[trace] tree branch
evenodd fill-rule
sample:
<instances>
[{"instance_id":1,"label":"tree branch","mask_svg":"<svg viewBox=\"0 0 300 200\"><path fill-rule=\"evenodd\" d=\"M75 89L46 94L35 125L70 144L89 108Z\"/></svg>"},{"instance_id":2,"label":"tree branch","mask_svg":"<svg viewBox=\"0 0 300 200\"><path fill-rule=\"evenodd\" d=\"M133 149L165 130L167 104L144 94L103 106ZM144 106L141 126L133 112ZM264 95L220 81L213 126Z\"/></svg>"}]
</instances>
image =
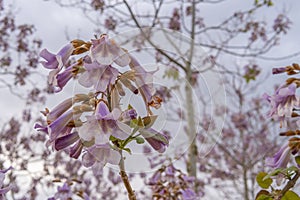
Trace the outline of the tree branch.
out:
<instances>
[{"instance_id":1,"label":"tree branch","mask_svg":"<svg viewBox=\"0 0 300 200\"><path fill-rule=\"evenodd\" d=\"M299 171L297 171L295 176L290 180L288 182L286 185L281 191L278 196L274 198L274 200L278 200L282 199L282 198L285 194L287 192L292 188L294 187L296 183L300 176L300 175Z\"/></svg>"},{"instance_id":2,"label":"tree branch","mask_svg":"<svg viewBox=\"0 0 300 200\"><path fill-rule=\"evenodd\" d=\"M134 190L133 190L129 181L128 175L127 174L125 170L124 162L124 158L122 154L122 150L120 150L121 158L119 165L120 173L120 175L121 177L125 187L128 193L128 196L129 200L136 200L136 196Z\"/></svg>"}]
</instances>

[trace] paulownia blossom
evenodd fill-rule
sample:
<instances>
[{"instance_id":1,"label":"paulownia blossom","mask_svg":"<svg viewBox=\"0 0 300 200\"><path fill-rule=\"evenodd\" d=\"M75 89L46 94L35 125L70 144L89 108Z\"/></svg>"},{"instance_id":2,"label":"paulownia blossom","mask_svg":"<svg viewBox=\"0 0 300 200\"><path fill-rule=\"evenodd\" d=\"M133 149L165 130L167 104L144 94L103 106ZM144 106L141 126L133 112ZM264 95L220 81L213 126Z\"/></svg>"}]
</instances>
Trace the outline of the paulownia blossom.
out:
<instances>
[{"instance_id":1,"label":"paulownia blossom","mask_svg":"<svg viewBox=\"0 0 300 200\"><path fill-rule=\"evenodd\" d=\"M267 158L266 161L266 165L271 167L274 168L285 168L287 165L290 159L290 153L291 151L288 144L285 144L285 145L281 147L279 151L272 157Z\"/></svg>"},{"instance_id":2,"label":"paulownia blossom","mask_svg":"<svg viewBox=\"0 0 300 200\"><path fill-rule=\"evenodd\" d=\"M41 61L41 62L45 68L50 69L52 69L49 74L48 79L49 84L54 86L58 86L58 83L57 76L62 69L67 63L74 50L74 48L72 44L69 44L65 46L56 54L50 53L47 49L43 49L40 53L40 57L44 58L47 61Z\"/></svg>"},{"instance_id":3,"label":"paulownia blossom","mask_svg":"<svg viewBox=\"0 0 300 200\"><path fill-rule=\"evenodd\" d=\"M79 78L79 82L81 85L85 87L89 87L93 86L96 91L99 92L105 92L109 86L111 86L116 80L119 74L119 71L115 68L110 65L102 65L97 62L92 62L94 63L84 63L84 66L86 70Z\"/></svg>"},{"instance_id":4,"label":"paulownia blossom","mask_svg":"<svg viewBox=\"0 0 300 200\"><path fill-rule=\"evenodd\" d=\"M131 152L127 145L134 140L138 144L143 143L145 139L153 149L160 153L164 152L169 143L168 138L163 134L152 128L156 118L152 113L151 108L153 107L158 109L162 100L155 95L155 89L153 85L153 75L156 71L150 72L146 71L142 65L126 50L117 45L115 41L109 38L104 34L99 38L93 39L89 42L78 40L74 40L63 48L57 55L50 53L45 49L39 54L47 61L41 61L45 68L53 70L49 73L49 83L56 88L56 92L61 91L72 78L85 88L87 88L87 94L76 94L74 97L68 98L51 110L46 109L43 113L46 117L46 121L45 125L36 124L34 128L49 135L49 139L47 145L58 151L63 150L69 153L70 157L77 159L82 157L82 164L86 167L91 167L95 175L101 174L104 166L108 163L115 165L119 165L122 179L125 185L129 184L127 175L124 169L124 164L123 151ZM122 99L127 93L141 96L141 102L137 107L147 111L146 116L139 116L137 111L129 105L123 105ZM70 198L70 188L66 184L58 189L57 197ZM182 196L187 198L191 196L190 192L186 187L181 192ZM126 188L131 197L133 192ZM77 59L73 64L71 61ZM73 59L70 58L74 55Z\"/></svg>"},{"instance_id":5,"label":"paulownia blossom","mask_svg":"<svg viewBox=\"0 0 300 200\"><path fill-rule=\"evenodd\" d=\"M90 55L93 62L95 61L103 65L111 65L113 62L122 67L123 67L129 64L130 60L129 54L119 46L116 44L114 40L108 38L107 34L102 34L100 38L98 39L92 39L92 45L90 49Z\"/></svg>"},{"instance_id":6,"label":"paulownia blossom","mask_svg":"<svg viewBox=\"0 0 300 200\"><path fill-rule=\"evenodd\" d=\"M295 94L297 85L293 83L289 85L284 85L278 88L275 93L274 95L270 96L266 94L265 93L263 97L270 103L272 107L270 111L268 112L268 116L280 121L281 125L281 127L286 123L285 121L285 117L291 117L292 115L293 110L295 107L299 107L300 103L299 99Z\"/></svg>"},{"instance_id":7,"label":"paulownia blossom","mask_svg":"<svg viewBox=\"0 0 300 200\"><path fill-rule=\"evenodd\" d=\"M95 112L95 114L91 116L87 116L87 120L79 129L79 135L82 140L88 142L94 140L95 145L100 145L108 143L111 135L115 137L123 140L127 138L128 137L131 130L129 126L123 125L125 126L122 126L120 121L118 121L119 118L121 114L121 112L118 108L114 108L110 113L109 109L106 104L102 101L97 105Z\"/></svg>"}]
</instances>

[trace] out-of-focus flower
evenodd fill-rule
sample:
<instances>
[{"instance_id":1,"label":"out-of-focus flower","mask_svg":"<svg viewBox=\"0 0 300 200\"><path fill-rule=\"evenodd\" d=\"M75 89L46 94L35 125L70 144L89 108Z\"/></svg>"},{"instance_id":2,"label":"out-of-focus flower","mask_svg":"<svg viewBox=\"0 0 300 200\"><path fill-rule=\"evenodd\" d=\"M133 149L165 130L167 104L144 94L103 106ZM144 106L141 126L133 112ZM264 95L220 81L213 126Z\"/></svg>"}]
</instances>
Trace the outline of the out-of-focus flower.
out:
<instances>
[{"instance_id":1,"label":"out-of-focus flower","mask_svg":"<svg viewBox=\"0 0 300 200\"><path fill-rule=\"evenodd\" d=\"M108 38L107 34L103 34L99 39L93 39L92 41L92 45L90 50L90 54L92 61L96 61L100 64L105 65L111 65L113 62L122 67L123 67L129 64L130 60L130 58L127 52L122 49L121 47L116 44L114 40Z\"/></svg>"},{"instance_id":2,"label":"out-of-focus flower","mask_svg":"<svg viewBox=\"0 0 300 200\"><path fill-rule=\"evenodd\" d=\"M148 184L150 185L154 185L158 184L159 180L160 182L162 172L163 171L159 170L155 172L149 180Z\"/></svg>"},{"instance_id":3,"label":"out-of-focus flower","mask_svg":"<svg viewBox=\"0 0 300 200\"><path fill-rule=\"evenodd\" d=\"M0 170L0 199L2 199L2 196L6 193L12 188L11 186L3 187L3 183L5 178L5 175L10 169L11 171L12 167L8 167L10 168L4 170Z\"/></svg>"},{"instance_id":4,"label":"out-of-focus flower","mask_svg":"<svg viewBox=\"0 0 300 200\"><path fill-rule=\"evenodd\" d=\"M296 84L293 83L289 85L288 86L284 85L280 87L276 90L275 94L271 96L264 94L263 97L264 98L270 103L272 107L268 114L269 117L272 117L277 120L279 119L281 123L281 128L284 122L286 116L287 117L291 117L293 110L294 107L299 107L300 103L299 98L295 96L296 88Z\"/></svg>"},{"instance_id":5,"label":"out-of-focus flower","mask_svg":"<svg viewBox=\"0 0 300 200\"><path fill-rule=\"evenodd\" d=\"M196 198L196 194L192 189L188 188L187 189L183 189L182 188L181 193L183 200L195 200Z\"/></svg>"},{"instance_id":6,"label":"out-of-focus flower","mask_svg":"<svg viewBox=\"0 0 300 200\"><path fill-rule=\"evenodd\" d=\"M272 157L267 158L266 161L266 165L271 167L274 168L285 168L287 165L289 161L290 157L290 153L291 151L288 144L282 146L278 152Z\"/></svg>"},{"instance_id":7,"label":"out-of-focus flower","mask_svg":"<svg viewBox=\"0 0 300 200\"><path fill-rule=\"evenodd\" d=\"M288 17L282 14L279 14L275 20L274 21L273 30L277 32L279 35L279 33L283 33L286 34L288 29L290 28L291 21L290 20Z\"/></svg>"},{"instance_id":8,"label":"out-of-focus flower","mask_svg":"<svg viewBox=\"0 0 300 200\"><path fill-rule=\"evenodd\" d=\"M194 187L195 182L195 178L193 177L189 177L180 170L178 169L171 163L171 164L167 166L163 166L155 172L151 178L150 178L148 183L151 187L153 196L152 195L153 199L175 199L192 200L199 199L199 196L203 196L203 191L200 190L198 194L196 194L192 188Z\"/></svg>"},{"instance_id":9,"label":"out-of-focus flower","mask_svg":"<svg viewBox=\"0 0 300 200\"><path fill-rule=\"evenodd\" d=\"M115 82L119 73L119 71L113 67L109 65L102 65L96 62L94 62L90 64L86 63L84 64L86 71L80 76L78 81L81 85L85 87L89 87L93 86L96 91L99 92L105 92L108 87Z\"/></svg>"},{"instance_id":10,"label":"out-of-focus flower","mask_svg":"<svg viewBox=\"0 0 300 200\"><path fill-rule=\"evenodd\" d=\"M107 28L109 30L115 30L117 23L117 21L111 16L110 16L106 19L105 20L105 26L104 24L105 28Z\"/></svg>"},{"instance_id":11,"label":"out-of-focus flower","mask_svg":"<svg viewBox=\"0 0 300 200\"><path fill-rule=\"evenodd\" d=\"M247 129L248 123L246 119L246 116L241 113L234 113L233 115L232 113L231 119L235 126L237 128L241 130L243 129Z\"/></svg>"},{"instance_id":12,"label":"out-of-focus flower","mask_svg":"<svg viewBox=\"0 0 300 200\"><path fill-rule=\"evenodd\" d=\"M112 149L109 145L110 144L102 144L100 145L93 145L92 147L88 148L86 153L83 155L82 160L84 166L87 167L92 167L92 168L94 175L98 175L102 173L102 170L106 163L109 163L114 165L118 165L120 161L121 157L120 153Z\"/></svg>"},{"instance_id":13,"label":"out-of-focus flower","mask_svg":"<svg viewBox=\"0 0 300 200\"><path fill-rule=\"evenodd\" d=\"M135 58L131 57L131 61L129 65L130 67L134 72L134 80L133 80L136 84L141 95L143 96L144 100L147 104L150 103L155 92L153 85L153 74L158 70L156 70L152 72L147 72L139 63Z\"/></svg>"},{"instance_id":14,"label":"out-of-focus flower","mask_svg":"<svg viewBox=\"0 0 300 200\"><path fill-rule=\"evenodd\" d=\"M95 114L91 116L87 116L87 120L79 129L79 135L81 139L88 142L93 140L94 139L95 144L104 144L108 142L111 135L112 135L117 138L121 139L125 139L128 137L131 130L130 127L122 126L118 119L121 115L121 111L117 108L113 109L111 113L106 104L102 101L100 102L99 102L96 108ZM127 127L127 130L123 130L126 129Z\"/></svg>"},{"instance_id":15,"label":"out-of-focus flower","mask_svg":"<svg viewBox=\"0 0 300 200\"><path fill-rule=\"evenodd\" d=\"M58 186L57 191L54 196L55 197L48 198L48 200L67 200L71 199L73 194L72 193L71 189L67 183L64 183L64 185L60 187L61 186Z\"/></svg>"},{"instance_id":16,"label":"out-of-focus flower","mask_svg":"<svg viewBox=\"0 0 300 200\"><path fill-rule=\"evenodd\" d=\"M174 8L173 12L172 17L169 22L169 26L168 27L173 30L180 31L181 27L180 20L180 15L179 10L178 8Z\"/></svg>"}]
</instances>

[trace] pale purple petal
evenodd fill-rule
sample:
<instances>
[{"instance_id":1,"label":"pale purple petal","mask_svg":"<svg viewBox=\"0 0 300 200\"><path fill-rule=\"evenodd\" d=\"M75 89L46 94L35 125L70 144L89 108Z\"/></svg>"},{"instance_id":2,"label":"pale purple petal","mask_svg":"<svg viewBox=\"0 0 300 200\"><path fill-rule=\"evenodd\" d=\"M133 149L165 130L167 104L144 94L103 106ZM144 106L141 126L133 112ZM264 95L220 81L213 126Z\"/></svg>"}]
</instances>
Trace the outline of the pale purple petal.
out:
<instances>
[{"instance_id":1,"label":"pale purple petal","mask_svg":"<svg viewBox=\"0 0 300 200\"><path fill-rule=\"evenodd\" d=\"M103 174L103 169L106 163L102 162L95 162L93 166L92 167L93 174L94 176L98 176Z\"/></svg>"},{"instance_id":2,"label":"pale purple petal","mask_svg":"<svg viewBox=\"0 0 300 200\"><path fill-rule=\"evenodd\" d=\"M89 116L91 117L87 117L87 122L82 125L79 129L79 136L82 140L86 141L90 141L93 139L95 139L95 143L98 144L104 144L108 142L109 140L110 134L105 134L105 132L103 130L105 124L102 123L97 120L94 116Z\"/></svg>"},{"instance_id":3,"label":"pale purple petal","mask_svg":"<svg viewBox=\"0 0 300 200\"><path fill-rule=\"evenodd\" d=\"M45 68L52 69L59 69L64 65L65 65L67 61L71 55L74 49L75 48L71 45L73 44L68 44L59 51L57 55L51 53L46 49L44 49L40 52L40 56L46 60L41 62Z\"/></svg>"},{"instance_id":4,"label":"pale purple petal","mask_svg":"<svg viewBox=\"0 0 300 200\"><path fill-rule=\"evenodd\" d=\"M62 89L68 82L69 81L70 81L73 76L72 70L73 72L73 66L69 66L66 70L61 73L57 74L57 78L56 76L57 81L57 85L58 89L57 92L62 90Z\"/></svg>"},{"instance_id":5,"label":"pale purple petal","mask_svg":"<svg viewBox=\"0 0 300 200\"><path fill-rule=\"evenodd\" d=\"M97 90L95 91L105 92L109 86L115 82L119 73L120 72L116 69L110 66L101 65L95 62L91 63L87 63L84 65L86 69L86 71L80 76L78 81L81 85L85 87L89 87L93 86Z\"/></svg>"},{"instance_id":6,"label":"pale purple petal","mask_svg":"<svg viewBox=\"0 0 300 200\"><path fill-rule=\"evenodd\" d=\"M102 101L100 101L97 106L96 109L95 114L100 116L103 117L107 116L110 112L108 106Z\"/></svg>"},{"instance_id":7,"label":"pale purple petal","mask_svg":"<svg viewBox=\"0 0 300 200\"><path fill-rule=\"evenodd\" d=\"M112 149L110 149L110 151L109 155L107 159L107 162L114 165L118 165L120 161L121 157L120 153Z\"/></svg>"},{"instance_id":8,"label":"pale purple petal","mask_svg":"<svg viewBox=\"0 0 300 200\"><path fill-rule=\"evenodd\" d=\"M87 167L91 167L96 161L93 155L88 152L86 153L82 156L82 162L83 166Z\"/></svg>"},{"instance_id":9,"label":"pale purple petal","mask_svg":"<svg viewBox=\"0 0 300 200\"><path fill-rule=\"evenodd\" d=\"M92 60L97 62L103 65L110 65L114 62L120 66L123 67L129 64L130 60L130 58L127 53L112 40L108 39L108 35L103 35L99 38L101 39L92 40L92 46L90 52Z\"/></svg>"},{"instance_id":10,"label":"pale purple petal","mask_svg":"<svg viewBox=\"0 0 300 200\"><path fill-rule=\"evenodd\" d=\"M40 53L39 55L46 60L48 61L43 61L41 62L45 68L52 69L53 69L57 68L58 64L58 61L56 59L56 55L51 53L46 49L43 49Z\"/></svg>"},{"instance_id":11,"label":"pale purple petal","mask_svg":"<svg viewBox=\"0 0 300 200\"><path fill-rule=\"evenodd\" d=\"M108 142L109 142L110 134L103 134L104 132L102 134L100 133L96 134L95 139L95 144L97 145L104 144Z\"/></svg>"}]
</instances>

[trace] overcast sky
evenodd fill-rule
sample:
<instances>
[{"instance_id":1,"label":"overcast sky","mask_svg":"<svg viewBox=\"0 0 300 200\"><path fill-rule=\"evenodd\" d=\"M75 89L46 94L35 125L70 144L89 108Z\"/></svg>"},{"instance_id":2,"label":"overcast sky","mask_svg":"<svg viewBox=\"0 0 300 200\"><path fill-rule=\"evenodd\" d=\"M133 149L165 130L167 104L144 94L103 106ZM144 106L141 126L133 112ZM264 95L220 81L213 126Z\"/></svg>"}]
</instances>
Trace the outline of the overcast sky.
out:
<instances>
[{"instance_id":1,"label":"overcast sky","mask_svg":"<svg viewBox=\"0 0 300 200\"><path fill-rule=\"evenodd\" d=\"M14 4L18 11L17 16L17 23L27 23L35 25L37 32L37 37L41 38L44 46L52 52L56 52L69 41L66 40L66 32L72 39L80 37L85 40L88 40L94 36L94 27L78 9L63 8L50 1L34 0L13 0ZM289 32L281 41L281 45L273 49L268 56L272 57L289 55L300 50L300 43L299 39L300 31L300 11L299 13L300 4L300 0L275 0L275 8L272 12L268 9L265 9L265 13L259 13L266 18L271 14L281 13L285 9L293 23ZM247 5L251 4L254 0L227 0L229 1L214 8L213 13L211 9L213 5L207 6L207 10L202 10L204 16L209 14L212 21L222 20L219 15L219 13L232 11L232 7L241 9ZM17 98L10 96L6 93L10 99L7 101L1 101L0 108L2 111L9 107L10 111L3 114L2 116L10 116L18 112L23 105ZM300 55L291 59L289 59L276 62L275 66L286 65L299 61ZM275 62L261 62L269 69L274 66ZM274 77L267 80L270 82L270 86L277 81ZM0 123L4 120L0 118Z\"/></svg>"},{"instance_id":2,"label":"overcast sky","mask_svg":"<svg viewBox=\"0 0 300 200\"><path fill-rule=\"evenodd\" d=\"M67 34L71 39L78 38L88 40L94 36L94 26L83 14L79 9L71 8L65 8L61 7L52 1L34 0L17 0L9 1L7 0L6 3L12 2L17 12L17 23L21 24L22 23L34 24L36 28L36 36L42 39L43 43L43 48L47 48L51 52L56 52L69 41L67 41L66 36ZM280 42L280 46L274 48L268 55L269 57L284 56L299 51L300 49L299 35L300 31L300 11L299 13L300 4L300 0L274 0L275 7L270 9L265 9L259 13L266 20L273 16L285 11L293 23L287 35L283 36ZM205 23L216 23L223 20L223 16L227 16L233 12L233 10L242 10L250 6L254 0L227 0L220 4L206 4L200 11L203 16L208 16ZM4 108L10 108L9 112L5 112L0 117L0 123L5 121L10 116L19 113L20 109L24 106L24 103L14 96L9 95L9 91L2 91L2 94L6 94L9 101L1 101L0 106L1 110L7 110ZM260 61L260 64L266 69L267 73L271 73L271 68L275 67L288 65L294 62L299 62L300 55L291 59L276 61ZM267 80L270 92L274 83L280 83L279 79L283 80L286 76L269 76L271 77ZM50 108L57 103L55 101L46 103ZM41 65L41 70L46 72ZM38 108L41 110L44 108Z\"/></svg>"},{"instance_id":3,"label":"overcast sky","mask_svg":"<svg viewBox=\"0 0 300 200\"><path fill-rule=\"evenodd\" d=\"M48 49L52 52L56 52L69 41L66 40L66 32L72 40L79 37L85 40L88 40L94 36L94 26L90 23L79 9L62 8L51 0L47 1L39 0L13 0L14 4L18 11L17 16L18 23L25 23L34 24L36 28L37 37L41 38L43 42L43 47ZM282 38L280 46L273 49L268 56L273 57L287 55L299 51L300 49L299 35L300 31L300 14L299 10L300 6L300 1L296 0L274 0L275 7L271 9L265 9L263 12L259 13L265 19L278 14L284 10L293 22L291 30ZM238 9L242 10L252 4L255 0L228 0L220 4L206 4L200 11L203 16L208 16L205 23L214 23L222 20L224 15L229 15L234 9ZM291 64L293 62L298 62L300 57L299 56L289 60L284 60L277 62L261 62L263 66L269 70L275 65L279 66ZM271 82L276 81L276 78L270 78ZM18 112L16 107L13 111L12 113Z\"/></svg>"}]
</instances>

